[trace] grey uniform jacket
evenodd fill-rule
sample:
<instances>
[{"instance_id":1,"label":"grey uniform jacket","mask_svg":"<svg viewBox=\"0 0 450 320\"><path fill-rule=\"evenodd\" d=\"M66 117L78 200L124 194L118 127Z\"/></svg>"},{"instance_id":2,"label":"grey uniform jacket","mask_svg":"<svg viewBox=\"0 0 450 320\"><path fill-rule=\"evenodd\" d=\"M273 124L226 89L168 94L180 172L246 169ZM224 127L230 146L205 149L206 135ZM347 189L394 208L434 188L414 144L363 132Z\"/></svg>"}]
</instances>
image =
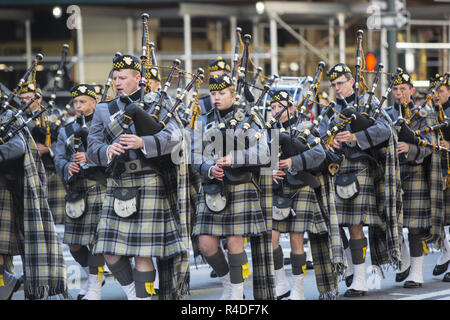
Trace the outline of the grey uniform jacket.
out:
<instances>
[{"instance_id":1,"label":"grey uniform jacket","mask_svg":"<svg viewBox=\"0 0 450 320\"><path fill-rule=\"evenodd\" d=\"M431 154L432 150L428 148L409 143L408 142L409 147L409 151L406 156L406 160L411 163L420 164L424 161L425 157ZM385 108L386 111L391 118L394 123L395 123L400 115L399 109L398 105ZM417 122L417 120L410 125L412 125L411 130L420 130L427 126L427 122L425 118L420 118ZM431 133L425 133L420 136L431 143L432 141Z\"/></svg>"},{"instance_id":2,"label":"grey uniform jacket","mask_svg":"<svg viewBox=\"0 0 450 320\"><path fill-rule=\"evenodd\" d=\"M106 140L104 134L104 130L112 120L108 106L109 102L97 104L96 106L92 123L89 129L87 156L89 162L97 166L106 167L110 159L107 156L107 149L109 145ZM143 136L144 144L143 154L147 158L152 158L164 155L170 154L174 148L178 145L182 138L182 134L175 119L171 119L165 127L161 131L154 135L150 136ZM119 111L116 116L122 115L126 104L120 98L116 98ZM159 95L150 93L145 96L145 102L149 103L156 100ZM163 119L168 112L167 106L163 105L159 119ZM129 155L129 160L136 160L137 156L135 151L130 150ZM137 134L133 123L130 127L131 134ZM131 97L136 96L139 91L129 96ZM119 143L119 137L114 142Z\"/></svg>"},{"instance_id":3,"label":"grey uniform jacket","mask_svg":"<svg viewBox=\"0 0 450 320\"><path fill-rule=\"evenodd\" d=\"M192 135L191 150L192 164L195 170L199 172L203 179L207 181L212 179L210 175L210 168L215 165L215 161L218 155L214 158L209 151L212 145L207 137L211 135L215 135L222 136L217 127L219 120L213 107L208 113L199 117L197 128ZM246 150L233 151L233 163L231 168L239 168L253 166L266 165L270 160L270 150L267 141L267 137L265 133L257 143L250 145ZM261 126L257 124L253 121L250 128L246 134L251 138L255 136L256 133L260 131ZM222 120L228 121L232 118L233 112L229 112ZM237 129L241 128L238 123ZM214 152L218 150L213 150Z\"/></svg>"},{"instance_id":4,"label":"grey uniform jacket","mask_svg":"<svg viewBox=\"0 0 450 320\"><path fill-rule=\"evenodd\" d=\"M288 170L294 175L301 171L305 171L310 170L316 168L325 160L326 156L325 151L320 143L312 148L301 153L291 157L292 161L292 167ZM288 121L293 124L289 125L286 123L283 124L283 127L288 130L294 124L295 124L297 118L293 119L295 120ZM315 138L313 134L308 135L306 143L310 144L313 143Z\"/></svg>"},{"instance_id":5,"label":"grey uniform jacket","mask_svg":"<svg viewBox=\"0 0 450 320\"><path fill-rule=\"evenodd\" d=\"M75 153L74 146L73 142L74 134L80 127L80 125L77 121L73 121L65 126L59 130L58 138L56 146L56 150L54 159L55 163L56 170L58 174L63 180L63 181L67 182L69 178L68 168L73 159ZM82 143L78 151L81 152L86 152L85 148ZM73 128L72 132L69 137L67 134L69 125ZM91 122L92 121L86 121L86 125L89 127ZM94 165L88 161L87 163L88 167Z\"/></svg>"},{"instance_id":6,"label":"grey uniform jacket","mask_svg":"<svg viewBox=\"0 0 450 320\"><path fill-rule=\"evenodd\" d=\"M388 140L390 136L390 131L388 119L385 119L383 115L380 115L374 124L366 129L354 133L357 139L356 142L347 143L347 147L354 147L359 146L361 150L367 150L380 144ZM334 112L330 119L327 114L320 123L319 127L320 135L323 136L330 127L330 122L336 120L337 116ZM335 110L340 112L346 107L343 101L337 98ZM354 100L354 94L346 98L347 105L352 105ZM361 104L368 99L368 94L364 94L359 97L360 103ZM378 105L378 100L374 97L372 101L374 105ZM349 123L346 126L346 130L351 131Z\"/></svg>"},{"instance_id":7,"label":"grey uniform jacket","mask_svg":"<svg viewBox=\"0 0 450 320\"><path fill-rule=\"evenodd\" d=\"M26 148L25 141L21 138L20 134L15 134L9 141L4 144L0 144L0 163L4 161L13 160L19 159L21 157L25 154ZM4 123L10 119L13 115L13 111L9 110L0 116L0 123ZM2 138L5 136L3 134Z\"/></svg>"}]
</instances>

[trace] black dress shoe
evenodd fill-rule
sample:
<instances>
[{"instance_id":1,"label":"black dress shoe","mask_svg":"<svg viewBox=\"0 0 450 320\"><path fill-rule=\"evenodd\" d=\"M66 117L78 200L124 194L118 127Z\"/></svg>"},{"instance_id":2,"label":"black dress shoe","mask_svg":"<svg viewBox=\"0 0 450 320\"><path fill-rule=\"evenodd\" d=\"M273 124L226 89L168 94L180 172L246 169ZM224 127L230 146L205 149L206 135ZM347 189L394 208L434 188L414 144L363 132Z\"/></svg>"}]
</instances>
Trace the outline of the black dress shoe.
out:
<instances>
[{"instance_id":1,"label":"black dress shoe","mask_svg":"<svg viewBox=\"0 0 450 320\"><path fill-rule=\"evenodd\" d=\"M408 277L410 270L411 267L408 267L405 271L398 273L396 273L395 281L397 282L401 282L405 280Z\"/></svg>"},{"instance_id":2,"label":"black dress shoe","mask_svg":"<svg viewBox=\"0 0 450 320\"><path fill-rule=\"evenodd\" d=\"M306 268L307 270L311 270L314 269L314 266L312 261L306 261Z\"/></svg>"},{"instance_id":3,"label":"black dress shoe","mask_svg":"<svg viewBox=\"0 0 450 320\"><path fill-rule=\"evenodd\" d=\"M433 270L433 275L436 276L443 274L447 269L450 262L450 260L449 260L445 263L440 265L436 265Z\"/></svg>"},{"instance_id":4,"label":"black dress shoe","mask_svg":"<svg viewBox=\"0 0 450 320\"><path fill-rule=\"evenodd\" d=\"M420 288L422 285L422 283L418 283L413 281L407 281L405 282L403 287L406 288Z\"/></svg>"},{"instance_id":5,"label":"black dress shoe","mask_svg":"<svg viewBox=\"0 0 450 320\"><path fill-rule=\"evenodd\" d=\"M448 272L444 275L443 282L450 282L450 272Z\"/></svg>"},{"instance_id":6,"label":"black dress shoe","mask_svg":"<svg viewBox=\"0 0 450 320\"><path fill-rule=\"evenodd\" d=\"M290 296L290 290L280 296L277 296L277 300L282 300L282 299Z\"/></svg>"},{"instance_id":7,"label":"black dress shoe","mask_svg":"<svg viewBox=\"0 0 450 320\"><path fill-rule=\"evenodd\" d=\"M353 274L351 275L346 277L345 279L345 283L347 287L350 287L352 283L353 279Z\"/></svg>"},{"instance_id":8,"label":"black dress shoe","mask_svg":"<svg viewBox=\"0 0 450 320\"><path fill-rule=\"evenodd\" d=\"M344 293L344 297L361 297L365 295L366 291L357 290L353 289L349 289Z\"/></svg>"}]
</instances>

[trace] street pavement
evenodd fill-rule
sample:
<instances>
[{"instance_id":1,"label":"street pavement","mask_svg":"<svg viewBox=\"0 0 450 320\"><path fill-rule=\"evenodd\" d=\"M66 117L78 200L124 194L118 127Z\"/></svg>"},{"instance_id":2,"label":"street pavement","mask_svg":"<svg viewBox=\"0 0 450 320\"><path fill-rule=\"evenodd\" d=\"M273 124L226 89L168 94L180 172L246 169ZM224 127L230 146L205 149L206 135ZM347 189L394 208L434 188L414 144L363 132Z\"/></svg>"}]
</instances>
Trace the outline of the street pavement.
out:
<instances>
[{"instance_id":1,"label":"street pavement","mask_svg":"<svg viewBox=\"0 0 450 320\"><path fill-rule=\"evenodd\" d=\"M424 285L417 289L404 289L402 283L395 283L395 271L391 269L384 271L384 277L372 273L373 268L367 263L367 273L366 277L369 287L369 291L364 297L356 298L346 298L342 295L347 289L343 280L339 284L339 291L338 300L450 300L450 284L442 281L443 276L433 276L432 271L439 256L439 252L431 252L424 257L423 269ZM191 252L191 271L190 294L185 296L185 300L218 300L222 293L222 286L219 278L210 278L211 268L198 259L195 261ZM80 287L88 278L70 254L68 246L63 243L63 252L67 267L67 272L69 292L75 300ZM111 274L106 274L106 282L102 291L102 300L126 300L125 294L118 283ZM307 275L304 280L305 300L317 300L319 296L315 281L314 270L306 270ZM245 280L244 293L247 300L253 300L252 287L252 276ZM285 257L289 257L289 237L282 234L280 242ZM14 257L15 274L22 275L22 263L20 257ZM24 294L22 287L13 295L12 300L24 300ZM291 265L287 264L285 268L288 281L292 283ZM58 237L62 240L64 225L57 225ZM246 249L250 265L252 261L249 244ZM50 300L57 300L61 297L51 297ZM370 256L369 250L366 256Z\"/></svg>"}]
</instances>

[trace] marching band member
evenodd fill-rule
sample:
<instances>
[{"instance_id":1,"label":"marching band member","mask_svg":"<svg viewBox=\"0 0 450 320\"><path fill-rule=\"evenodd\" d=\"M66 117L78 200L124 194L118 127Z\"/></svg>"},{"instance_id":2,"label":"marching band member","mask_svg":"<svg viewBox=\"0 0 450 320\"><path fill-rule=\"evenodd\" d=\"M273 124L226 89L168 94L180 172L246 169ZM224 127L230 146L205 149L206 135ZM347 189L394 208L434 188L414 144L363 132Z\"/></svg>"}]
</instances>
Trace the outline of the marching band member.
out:
<instances>
[{"instance_id":1,"label":"marching band member","mask_svg":"<svg viewBox=\"0 0 450 320\"><path fill-rule=\"evenodd\" d=\"M193 166L202 175L202 187L199 194L199 202L196 214L193 235L198 237L200 249L207 262L211 266L223 283L224 289L221 299L243 300L244 280L250 273L247 255L244 249L244 238L269 232L261 204L264 199L262 189L267 188L260 181L265 178L260 174L259 163L261 159L260 155L268 156L268 146L265 142L242 149L223 150L224 144L222 133L218 128L219 123L228 123L233 116L235 94L231 78L227 73L220 76L210 77L209 86L213 108L206 114L199 118L201 125L193 137L199 137L203 140L214 136L214 143L208 140L204 146L194 138L193 149ZM228 260L219 246L219 237L227 237ZM258 128L257 123L252 123L252 132ZM251 163L252 156L256 156L256 163ZM259 267L253 259L254 269ZM254 279L254 288L258 285ZM211 146L216 146L211 150Z\"/></svg>"},{"instance_id":2,"label":"marching band member","mask_svg":"<svg viewBox=\"0 0 450 320\"><path fill-rule=\"evenodd\" d=\"M91 124L97 100L97 96L93 86L86 84L79 84L71 89L73 107L76 114L76 120L64 126L59 132L55 156L55 165L58 173L69 188L66 197L66 216L63 242L69 245L70 251L75 261L79 263L89 277L86 285L80 290L79 297L86 300L101 300L101 290L103 279L104 255L93 255L92 252L103 201L105 194L105 178L96 180L96 176L103 176L102 169L88 166L86 156L88 128Z\"/></svg>"}]
</instances>

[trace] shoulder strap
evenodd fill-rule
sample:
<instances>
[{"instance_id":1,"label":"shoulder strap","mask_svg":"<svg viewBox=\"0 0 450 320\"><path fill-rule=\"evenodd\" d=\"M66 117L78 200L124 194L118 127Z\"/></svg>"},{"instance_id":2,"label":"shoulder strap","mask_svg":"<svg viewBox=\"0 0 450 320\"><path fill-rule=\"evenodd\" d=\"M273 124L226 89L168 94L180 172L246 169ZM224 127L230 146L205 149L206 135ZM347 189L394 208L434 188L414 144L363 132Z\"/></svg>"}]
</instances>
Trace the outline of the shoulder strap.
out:
<instances>
[{"instance_id":1,"label":"shoulder strap","mask_svg":"<svg viewBox=\"0 0 450 320\"><path fill-rule=\"evenodd\" d=\"M119 111L118 102L117 104L117 99L115 99L113 100L108 103L108 108L111 116L112 115L113 115Z\"/></svg>"},{"instance_id":2,"label":"shoulder strap","mask_svg":"<svg viewBox=\"0 0 450 320\"><path fill-rule=\"evenodd\" d=\"M64 127L65 129L67 139L68 138L73 134L74 134L75 130L74 129L74 125L75 121L72 122L68 124Z\"/></svg>"}]
</instances>

